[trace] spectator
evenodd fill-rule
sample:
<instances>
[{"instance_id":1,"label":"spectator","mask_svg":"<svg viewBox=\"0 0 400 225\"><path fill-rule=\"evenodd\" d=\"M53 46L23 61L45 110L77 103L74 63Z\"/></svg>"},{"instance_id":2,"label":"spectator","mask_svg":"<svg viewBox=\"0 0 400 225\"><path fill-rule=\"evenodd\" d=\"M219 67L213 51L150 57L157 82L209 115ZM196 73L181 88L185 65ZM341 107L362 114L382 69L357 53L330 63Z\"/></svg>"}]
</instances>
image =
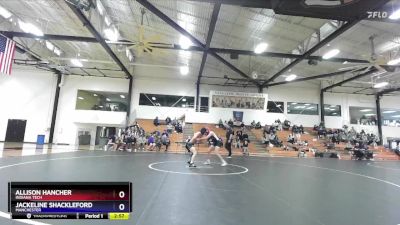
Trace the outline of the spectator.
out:
<instances>
[{"instance_id":1,"label":"spectator","mask_svg":"<svg viewBox=\"0 0 400 225\"><path fill-rule=\"evenodd\" d=\"M300 134L304 134L304 128L302 124L301 126L300 124L299 129Z\"/></svg>"},{"instance_id":2,"label":"spectator","mask_svg":"<svg viewBox=\"0 0 400 225\"><path fill-rule=\"evenodd\" d=\"M261 129L262 127L260 122L257 122L255 126L255 129Z\"/></svg>"},{"instance_id":3,"label":"spectator","mask_svg":"<svg viewBox=\"0 0 400 225\"><path fill-rule=\"evenodd\" d=\"M117 146L116 143L116 135L112 135L108 138L108 142L106 146L106 150L110 150L115 151Z\"/></svg>"},{"instance_id":4,"label":"spectator","mask_svg":"<svg viewBox=\"0 0 400 225\"><path fill-rule=\"evenodd\" d=\"M234 125L234 123L231 118L228 123L228 125L232 128Z\"/></svg>"},{"instance_id":5,"label":"spectator","mask_svg":"<svg viewBox=\"0 0 400 225\"><path fill-rule=\"evenodd\" d=\"M166 125L172 124L171 123L171 119L168 115L165 120Z\"/></svg>"},{"instance_id":6,"label":"spectator","mask_svg":"<svg viewBox=\"0 0 400 225\"><path fill-rule=\"evenodd\" d=\"M283 123L283 127L282 125L283 130L289 130L291 126L291 122L287 120L286 119Z\"/></svg>"},{"instance_id":7,"label":"spectator","mask_svg":"<svg viewBox=\"0 0 400 225\"><path fill-rule=\"evenodd\" d=\"M220 128L224 128L225 129L224 125L221 118L218 123L218 127Z\"/></svg>"},{"instance_id":8,"label":"spectator","mask_svg":"<svg viewBox=\"0 0 400 225\"><path fill-rule=\"evenodd\" d=\"M242 149L243 151L243 155L249 155L249 151L248 148L250 142L248 138L244 138L243 143Z\"/></svg>"},{"instance_id":9,"label":"spectator","mask_svg":"<svg viewBox=\"0 0 400 225\"><path fill-rule=\"evenodd\" d=\"M170 144L170 140L167 134L165 132L161 137L161 142L164 147L165 145L165 151L168 151L168 148Z\"/></svg>"},{"instance_id":10,"label":"spectator","mask_svg":"<svg viewBox=\"0 0 400 225\"><path fill-rule=\"evenodd\" d=\"M251 123L251 127L253 130L256 126L256 123L254 119Z\"/></svg>"},{"instance_id":11,"label":"spectator","mask_svg":"<svg viewBox=\"0 0 400 225\"><path fill-rule=\"evenodd\" d=\"M175 127L175 131L178 133L182 133L183 131L182 125L178 122L176 126Z\"/></svg>"},{"instance_id":12,"label":"spectator","mask_svg":"<svg viewBox=\"0 0 400 225\"><path fill-rule=\"evenodd\" d=\"M270 141L269 140L269 134L265 132L263 134L263 144L264 144L268 147Z\"/></svg>"},{"instance_id":13,"label":"spectator","mask_svg":"<svg viewBox=\"0 0 400 225\"><path fill-rule=\"evenodd\" d=\"M290 133L287 139L287 142L293 144L295 143L295 139L293 135L291 134Z\"/></svg>"},{"instance_id":14,"label":"spectator","mask_svg":"<svg viewBox=\"0 0 400 225\"><path fill-rule=\"evenodd\" d=\"M172 134L172 133L174 129L173 125L171 123L167 125L167 130L166 130L168 134Z\"/></svg>"},{"instance_id":15,"label":"spectator","mask_svg":"<svg viewBox=\"0 0 400 225\"><path fill-rule=\"evenodd\" d=\"M154 134L153 134L148 138L147 142L148 146L148 151L153 151L156 146Z\"/></svg>"},{"instance_id":16,"label":"spectator","mask_svg":"<svg viewBox=\"0 0 400 225\"><path fill-rule=\"evenodd\" d=\"M160 124L158 117L158 116L153 120L153 123L155 126L159 126Z\"/></svg>"},{"instance_id":17,"label":"spectator","mask_svg":"<svg viewBox=\"0 0 400 225\"><path fill-rule=\"evenodd\" d=\"M137 144L138 142L138 150L143 151L145 150L146 138L143 136L139 136L138 139Z\"/></svg>"}]
</instances>

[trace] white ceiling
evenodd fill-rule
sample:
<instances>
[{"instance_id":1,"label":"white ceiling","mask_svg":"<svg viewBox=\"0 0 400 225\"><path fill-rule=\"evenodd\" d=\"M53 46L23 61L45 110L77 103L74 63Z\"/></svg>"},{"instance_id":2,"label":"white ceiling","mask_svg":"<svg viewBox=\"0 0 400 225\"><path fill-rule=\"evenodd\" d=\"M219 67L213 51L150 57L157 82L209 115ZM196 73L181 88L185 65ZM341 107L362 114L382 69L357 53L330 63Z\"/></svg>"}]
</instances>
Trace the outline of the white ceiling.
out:
<instances>
[{"instance_id":1,"label":"white ceiling","mask_svg":"<svg viewBox=\"0 0 400 225\"><path fill-rule=\"evenodd\" d=\"M327 28L328 20L281 15L276 15L272 10L266 9L247 8L222 4L211 44L212 48L226 48L252 51L257 43L266 41L269 45L267 51L285 53L290 53L322 27ZM63 0L1 0L0 5L13 13L15 17L34 24L46 34L55 34L77 36L93 37ZM339 57L359 59L369 59L371 52L368 38L372 35L378 35L375 39L378 55L394 58L399 56L399 47L388 50L387 45L391 43L400 45L400 23L389 23L366 21L362 21L314 54L320 56L330 49L337 48L341 50ZM196 82L203 53L194 51L162 50L156 51L152 54L133 52L137 55L132 63L125 55L125 46L110 45L114 52L129 70L136 76L144 76L177 79L183 79L179 72L179 66L189 65L190 73L184 78ZM70 65L70 59L76 57L89 60L83 62L85 68L103 68L115 70L120 69L98 43L91 43L60 41L52 41L53 44L62 50L63 54L59 57L45 47L44 42L33 39L17 38L15 40L37 54L55 64ZM205 44L214 4L180 0L150 0L151 3L174 21L184 28L198 40ZM120 39L134 41L138 39L139 27L141 23L141 5L134 0L101 0L108 16L120 33ZM219 54L226 60L250 76L254 70L259 74L259 79L267 79L283 68L289 62L284 63L283 59L257 56L246 56L242 55L236 60L230 59L229 55ZM179 44L180 34L156 16L147 10L144 17L145 38L149 38L155 35L159 36L160 42L172 44ZM306 60L293 68L289 73L294 73L301 77L305 77L334 72L348 65L330 62L321 62L316 66L309 66ZM242 79L242 77L217 60L209 54L203 76L210 77L222 77L227 76L234 79ZM104 35L104 30L107 26L96 9L85 13L100 34ZM10 31L21 31L15 21L11 22L0 17L0 29ZM208 83L225 84L225 79L203 78L202 82ZM107 76L118 77L126 77L122 71L103 71ZM399 74L394 74L386 78L395 86L400 82ZM88 69L89 73L97 76L105 76L96 70ZM86 75L83 70L70 68L71 72ZM347 76L338 76L328 81L340 81ZM320 80L308 82L312 85L319 86ZM285 76L281 76L274 81L283 81ZM362 82L368 82L372 80L368 77L362 80ZM354 85L366 86L361 82Z\"/></svg>"}]
</instances>

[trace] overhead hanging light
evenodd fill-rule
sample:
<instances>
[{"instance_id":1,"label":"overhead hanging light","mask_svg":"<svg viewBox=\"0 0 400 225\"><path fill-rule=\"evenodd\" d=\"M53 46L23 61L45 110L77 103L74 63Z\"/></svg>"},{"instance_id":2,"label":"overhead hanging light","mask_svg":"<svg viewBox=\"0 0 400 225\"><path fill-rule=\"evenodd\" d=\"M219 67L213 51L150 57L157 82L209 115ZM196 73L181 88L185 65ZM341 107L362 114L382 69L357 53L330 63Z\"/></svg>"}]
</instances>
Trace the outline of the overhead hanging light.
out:
<instances>
[{"instance_id":1,"label":"overhead hanging light","mask_svg":"<svg viewBox=\"0 0 400 225\"><path fill-rule=\"evenodd\" d=\"M54 53L58 56L60 56L62 54L61 50L56 47L54 49Z\"/></svg>"},{"instance_id":2,"label":"overhead hanging light","mask_svg":"<svg viewBox=\"0 0 400 225\"><path fill-rule=\"evenodd\" d=\"M42 36L44 35L42 31L37 27L34 25L30 23L26 23L21 20L18 20L18 22L20 29L27 33L30 33L35 35L36 36Z\"/></svg>"},{"instance_id":3,"label":"overhead hanging light","mask_svg":"<svg viewBox=\"0 0 400 225\"><path fill-rule=\"evenodd\" d=\"M297 75L293 74L290 75L285 78L286 81L292 81L296 79L297 77Z\"/></svg>"},{"instance_id":4,"label":"overhead hanging light","mask_svg":"<svg viewBox=\"0 0 400 225\"><path fill-rule=\"evenodd\" d=\"M104 30L105 37L109 40L113 42L114 42L118 41L119 37L119 33L117 29L113 28L108 28Z\"/></svg>"},{"instance_id":5,"label":"overhead hanging light","mask_svg":"<svg viewBox=\"0 0 400 225\"><path fill-rule=\"evenodd\" d=\"M389 18L389 19L394 20L400 19L400 9L397 10L390 15Z\"/></svg>"},{"instance_id":6,"label":"overhead hanging light","mask_svg":"<svg viewBox=\"0 0 400 225\"><path fill-rule=\"evenodd\" d=\"M338 49L335 49L331 50L326 53L321 57L326 60L331 58L339 54L340 52L340 50Z\"/></svg>"},{"instance_id":7,"label":"overhead hanging light","mask_svg":"<svg viewBox=\"0 0 400 225\"><path fill-rule=\"evenodd\" d=\"M79 67L83 67L83 66L82 62L78 59L74 58L75 59L71 59L71 63L75 66Z\"/></svg>"},{"instance_id":8,"label":"overhead hanging light","mask_svg":"<svg viewBox=\"0 0 400 225\"><path fill-rule=\"evenodd\" d=\"M125 99L125 96L124 95L120 95L121 98Z\"/></svg>"},{"instance_id":9,"label":"overhead hanging light","mask_svg":"<svg viewBox=\"0 0 400 225\"><path fill-rule=\"evenodd\" d=\"M384 111L383 114L388 114L395 113L397 111L390 110L388 111Z\"/></svg>"},{"instance_id":10,"label":"overhead hanging light","mask_svg":"<svg viewBox=\"0 0 400 225\"><path fill-rule=\"evenodd\" d=\"M382 88L388 85L390 83L386 82L381 82L376 84L372 87L377 88Z\"/></svg>"},{"instance_id":11,"label":"overhead hanging light","mask_svg":"<svg viewBox=\"0 0 400 225\"><path fill-rule=\"evenodd\" d=\"M0 7L0 16L1 16L6 19L10 18L12 15L13 14L6 9L1 6Z\"/></svg>"},{"instance_id":12,"label":"overhead hanging light","mask_svg":"<svg viewBox=\"0 0 400 225\"><path fill-rule=\"evenodd\" d=\"M54 51L54 47L56 47L49 41L45 41L45 44L47 48L51 51Z\"/></svg>"},{"instance_id":13,"label":"overhead hanging light","mask_svg":"<svg viewBox=\"0 0 400 225\"><path fill-rule=\"evenodd\" d=\"M181 65L180 70L181 75L187 75L189 72L189 67L187 66L182 66Z\"/></svg>"},{"instance_id":14,"label":"overhead hanging light","mask_svg":"<svg viewBox=\"0 0 400 225\"><path fill-rule=\"evenodd\" d=\"M386 64L393 66L391 65L396 65L400 63L400 58L395 59L391 60Z\"/></svg>"},{"instance_id":15,"label":"overhead hanging light","mask_svg":"<svg viewBox=\"0 0 400 225\"><path fill-rule=\"evenodd\" d=\"M263 42L261 43L260 43L254 48L254 52L257 54L261 54L262 53L267 49L268 45L267 43Z\"/></svg>"},{"instance_id":16,"label":"overhead hanging light","mask_svg":"<svg viewBox=\"0 0 400 225\"><path fill-rule=\"evenodd\" d=\"M186 49L190 48L193 44L191 40L188 37L181 35L179 42L180 45L182 49Z\"/></svg>"}]
</instances>

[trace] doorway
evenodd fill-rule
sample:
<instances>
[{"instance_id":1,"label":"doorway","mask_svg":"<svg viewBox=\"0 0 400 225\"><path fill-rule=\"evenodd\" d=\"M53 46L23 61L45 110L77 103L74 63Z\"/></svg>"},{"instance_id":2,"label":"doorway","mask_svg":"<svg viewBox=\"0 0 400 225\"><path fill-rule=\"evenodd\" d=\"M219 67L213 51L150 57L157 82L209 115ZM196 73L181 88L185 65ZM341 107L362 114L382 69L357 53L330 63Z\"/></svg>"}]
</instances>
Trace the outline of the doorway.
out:
<instances>
[{"instance_id":1,"label":"doorway","mask_svg":"<svg viewBox=\"0 0 400 225\"><path fill-rule=\"evenodd\" d=\"M26 125L27 120L23 120L9 119L8 122L5 140L5 142L23 142L24 140Z\"/></svg>"}]
</instances>

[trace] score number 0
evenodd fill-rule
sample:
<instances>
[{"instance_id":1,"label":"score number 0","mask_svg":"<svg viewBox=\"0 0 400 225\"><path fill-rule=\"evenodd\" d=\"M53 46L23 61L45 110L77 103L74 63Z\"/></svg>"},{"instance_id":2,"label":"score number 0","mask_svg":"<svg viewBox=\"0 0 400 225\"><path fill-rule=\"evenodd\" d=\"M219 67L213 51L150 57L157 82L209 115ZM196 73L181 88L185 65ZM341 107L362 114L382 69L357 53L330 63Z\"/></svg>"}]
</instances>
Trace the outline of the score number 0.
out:
<instances>
[{"instance_id":1,"label":"score number 0","mask_svg":"<svg viewBox=\"0 0 400 225\"><path fill-rule=\"evenodd\" d=\"M125 192L124 191L120 191L118 195L122 200L125 196ZM125 205L124 204L120 204L119 206L119 210L122 211L125 209Z\"/></svg>"}]
</instances>

